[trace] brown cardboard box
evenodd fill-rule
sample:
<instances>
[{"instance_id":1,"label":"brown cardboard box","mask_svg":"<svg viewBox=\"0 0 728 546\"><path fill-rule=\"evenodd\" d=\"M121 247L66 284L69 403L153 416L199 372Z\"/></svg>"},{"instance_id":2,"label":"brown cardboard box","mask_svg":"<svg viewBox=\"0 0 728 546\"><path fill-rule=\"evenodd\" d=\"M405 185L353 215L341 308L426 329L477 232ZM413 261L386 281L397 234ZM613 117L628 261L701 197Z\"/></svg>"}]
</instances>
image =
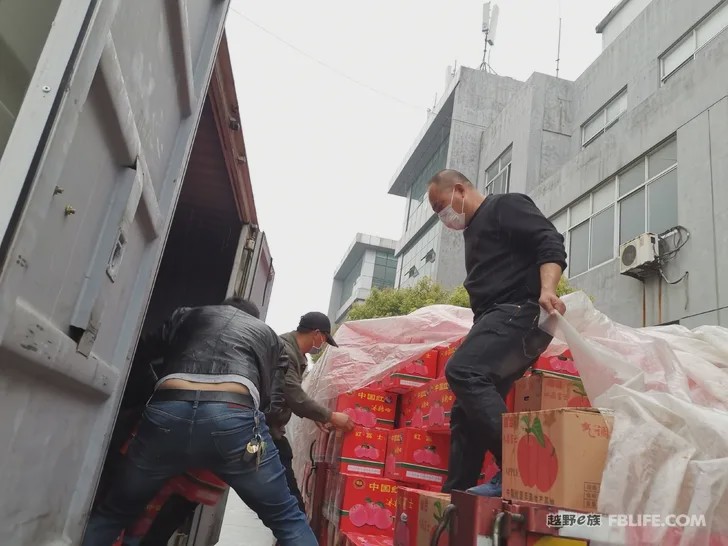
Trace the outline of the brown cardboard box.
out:
<instances>
[{"instance_id":1,"label":"brown cardboard box","mask_svg":"<svg viewBox=\"0 0 728 546\"><path fill-rule=\"evenodd\" d=\"M503 415L503 497L510 500L537 503L578 511L595 512L609 442L610 430L606 418L595 410L561 408L563 409L507 414Z\"/></svg>"},{"instance_id":2,"label":"brown cardboard box","mask_svg":"<svg viewBox=\"0 0 728 546\"><path fill-rule=\"evenodd\" d=\"M535 371L532 375L521 378L515 384L515 403L514 412L534 411L572 407L590 407L591 405L587 397L581 380L577 377L539 371Z\"/></svg>"},{"instance_id":3,"label":"brown cardboard box","mask_svg":"<svg viewBox=\"0 0 728 546\"><path fill-rule=\"evenodd\" d=\"M397 511L395 521L394 546L430 546L434 531L443 518L444 511L450 502L450 495L442 493L425 491L411 488L399 487L397 494ZM438 542L438 546L448 546L448 532L444 532Z\"/></svg>"}]
</instances>

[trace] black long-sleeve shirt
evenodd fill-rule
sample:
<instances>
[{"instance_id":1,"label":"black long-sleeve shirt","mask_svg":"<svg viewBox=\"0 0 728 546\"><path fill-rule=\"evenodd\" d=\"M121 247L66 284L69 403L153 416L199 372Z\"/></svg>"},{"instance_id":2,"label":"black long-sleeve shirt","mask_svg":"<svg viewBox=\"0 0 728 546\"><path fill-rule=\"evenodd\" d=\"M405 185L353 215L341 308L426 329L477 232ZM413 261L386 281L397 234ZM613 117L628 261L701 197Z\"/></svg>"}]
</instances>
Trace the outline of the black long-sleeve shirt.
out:
<instances>
[{"instance_id":1,"label":"black long-sleeve shirt","mask_svg":"<svg viewBox=\"0 0 728 546\"><path fill-rule=\"evenodd\" d=\"M470 297L472 310L477 317L496 304L518 304L530 299L538 300L541 291L540 266L547 263L555 263L561 266L562 270L566 268L566 254L563 237L545 217L528 196L515 193L488 196L475 213L464 233L465 257L467 276L464 285Z\"/></svg>"}]
</instances>

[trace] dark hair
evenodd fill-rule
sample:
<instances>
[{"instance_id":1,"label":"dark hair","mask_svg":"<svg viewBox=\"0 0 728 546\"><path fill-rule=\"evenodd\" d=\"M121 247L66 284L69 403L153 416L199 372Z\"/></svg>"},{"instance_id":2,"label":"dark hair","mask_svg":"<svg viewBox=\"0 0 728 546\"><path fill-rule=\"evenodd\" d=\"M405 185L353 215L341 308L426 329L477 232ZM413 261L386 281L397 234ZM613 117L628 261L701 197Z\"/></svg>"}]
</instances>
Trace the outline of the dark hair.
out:
<instances>
[{"instance_id":1,"label":"dark hair","mask_svg":"<svg viewBox=\"0 0 728 546\"><path fill-rule=\"evenodd\" d=\"M258 319L260 318L260 312L257 306L253 303L243 298L236 296L224 300L223 305L229 305L234 307Z\"/></svg>"}]
</instances>

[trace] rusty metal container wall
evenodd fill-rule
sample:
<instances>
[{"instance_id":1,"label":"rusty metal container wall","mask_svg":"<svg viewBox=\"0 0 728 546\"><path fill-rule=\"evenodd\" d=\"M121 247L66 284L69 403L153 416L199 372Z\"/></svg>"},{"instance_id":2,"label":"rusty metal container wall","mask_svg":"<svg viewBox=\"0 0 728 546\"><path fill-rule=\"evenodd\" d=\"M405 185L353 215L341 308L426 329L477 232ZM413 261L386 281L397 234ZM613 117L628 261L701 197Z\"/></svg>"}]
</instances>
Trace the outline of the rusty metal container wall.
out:
<instances>
[{"instance_id":1,"label":"rusty metal container wall","mask_svg":"<svg viewBox=\"0 0 728 546\"><path fill-rule=\"evenodd\" d=\"M208 0L152 2L145 0L64 0L37 67L57 83L65 82L52 108L24 104L6 150L16 150L13 178L3 179L3 184L27 178L17 222L4 233L8 253L0 271L0 394L0 476L4 493L0 502L0 544L7 546L78 544L98 479L134 349L179 192L230 0ZM64 81L48 67L69 64L68 32L81 30L73 40L78 53ZM25 101L36 101L35 85L43 79L36 73ZM87 12L86 27L68 14Z\"/></svg>"}]
</instances>

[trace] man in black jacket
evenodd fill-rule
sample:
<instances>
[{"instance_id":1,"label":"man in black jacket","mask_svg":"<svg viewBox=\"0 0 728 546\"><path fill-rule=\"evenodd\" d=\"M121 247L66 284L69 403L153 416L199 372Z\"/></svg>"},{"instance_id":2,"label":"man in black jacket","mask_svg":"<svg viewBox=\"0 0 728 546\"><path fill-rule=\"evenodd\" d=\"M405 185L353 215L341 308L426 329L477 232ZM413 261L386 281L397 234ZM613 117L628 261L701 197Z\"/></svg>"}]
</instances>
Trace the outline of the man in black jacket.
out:
<instances>
[{"instance_id":1,"label":"man in black jacket","mask_svg":"<svg viewBox=\"0 0 728 546\"><path fill-rule=\"evenodd\" d=\"M556 293L556 287L566 266L566 254L562 237L528 197L522 194L482 195L465 176L454 170L440 171L430 182L428 194L433 209L448 228L464 232L466 279L464 284L475 316L473 328L446 366L446 379L456 399L451 415L451 449L448 476L442 491L467 490L487 496L501 497L501 473L497 474L491 483L475 488L486 451L490 451L500 468L502 456L502 415L506 410L504 399L513 384L535 361L551 341L551 337L538 328L541 307L548 313L565 313L565 306Z\"/></svg>"},{"instance_id":2,"label":"man in black jacket","mask_svg":"<svg viewBox=\"0 0 728 546\"><path fill-rule=\"evenodd\" d=\"M217 306L178 309L160 330L142 341L140 350L146 363L162 356L163 368L155 392L147 405L138 429L128 448L122 467L115 477L107 496L91 516L83 546L111 546L123 529L133 522L168 479L195 468L211 470L232 487L240 497L272 531L281 546L314 546L317 541L287 486L285 473L264 418L264 413L275 412L283 403L282 386L289 362L282 344L275 332L258 318L259 312L252 303L236 298Z\"/></svg>"}]
</instances>

